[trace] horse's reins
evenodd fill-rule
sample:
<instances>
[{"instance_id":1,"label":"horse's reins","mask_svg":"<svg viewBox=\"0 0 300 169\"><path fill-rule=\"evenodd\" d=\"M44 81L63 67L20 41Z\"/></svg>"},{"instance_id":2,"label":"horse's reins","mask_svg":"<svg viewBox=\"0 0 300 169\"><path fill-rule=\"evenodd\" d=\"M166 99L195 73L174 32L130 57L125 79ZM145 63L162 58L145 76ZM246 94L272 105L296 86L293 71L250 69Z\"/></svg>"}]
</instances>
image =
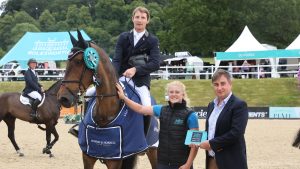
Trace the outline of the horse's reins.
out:
<instances>
[{"instance_id":1,"label":"horse's reins","mask_svg":"<svg viewBox=\"0 0 300 169\"><path fill-rule=\"evenodd\" d=\"M62 86L64 86L73 96L79 100L79 96L80 96L85 92L82 92L87 90L85 89L87 89L82 82L82 80L87 69L88 69L86 65L83 72L82 70L82 72L79 80L63 80L62 82ZM63 85L67 83L78 83L79 92L77 95L72 92L71 89L70 90L67 86ZM104 94L89 96L84 96L84 98L87 98L100 97L101 101L103 98L110 97L118 96L117 93L112 93L114 94ZM73 59L74 57L80 53L84 53L84 50L81 48L76 47L72 49L79 50L74 53L70 53L68 57L68 59L69 61ZM99 76L98 75L94 70L90 69L93 73L93 77L97 80L93 80L93 81L96 86L100 86L101 85L101 81ZM81 88L82 85L83 89L83 91Z\"/></svg>"}]
</instances>

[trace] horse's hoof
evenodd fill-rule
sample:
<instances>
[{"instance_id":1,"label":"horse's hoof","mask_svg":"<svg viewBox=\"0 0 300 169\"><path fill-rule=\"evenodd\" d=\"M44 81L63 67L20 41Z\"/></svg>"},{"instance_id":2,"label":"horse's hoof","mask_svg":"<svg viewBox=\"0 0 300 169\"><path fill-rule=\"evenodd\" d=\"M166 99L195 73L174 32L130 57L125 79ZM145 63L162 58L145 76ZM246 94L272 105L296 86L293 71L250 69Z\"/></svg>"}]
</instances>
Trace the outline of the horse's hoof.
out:
<instances>
[{"instance_id":1,"label":"horse's hoof","mask_svg":"<svg viewBox=\"0 0 300 169\"><path fill-rule=\"evenodd\" d=\"M46 153L47 154L51 154L51 153L50 149L46 148L43 148L43 149L42 153L45 154Z\"/></svg>"},{"instance_id":2,"label":"horse's hoof","mask_svg":"<svg viewBox=\"0 0 300 169\"><path fill-rule=\"evenodd\" d=\"M78 130L74 129L75 128L70 128L68 132L69 133L77 138L78 138Z\"/></svg>"},{"instance_id":3,"label":"horse's hoof","mask_svg":"<svg viewBox=\"0 0 300 169\"><path fill-rule=\"evenodd\" d=\"M42 153L45 154L47 149L45 148L44 147Z\"/></svg>"},{"instance_id":4,"label":"horse's hoof","mask_svg":"<svg viewBox=\"0 0 300 169\"><path fill-rule=\"evenodd\" d=\"M55 156L51 153L52 154L49 154L50 159L51 158Z\"/></svg>"},{"instance_id":5,"label":"horse's hoof","mask_svg":"<svg viewBox=\"0 0 300 169\"><path fill-rule=\"evenodd\" d=\"M23 153L19 153L19 157L23 157L25 155Z\"/></svg>"}]
</instances>

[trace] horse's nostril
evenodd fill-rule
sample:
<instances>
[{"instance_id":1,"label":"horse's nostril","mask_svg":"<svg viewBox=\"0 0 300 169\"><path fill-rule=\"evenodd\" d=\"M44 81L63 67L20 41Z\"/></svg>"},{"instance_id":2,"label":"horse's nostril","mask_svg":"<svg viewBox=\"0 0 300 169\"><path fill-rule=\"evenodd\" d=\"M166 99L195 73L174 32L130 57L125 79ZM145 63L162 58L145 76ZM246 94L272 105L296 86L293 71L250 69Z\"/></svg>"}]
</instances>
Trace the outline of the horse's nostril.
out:
<instances>
[{"instance_id":1,"label":"horse's nostril","mask_svg":"<svg viewBox=\"0 0 300 169\"><path fill-rule=\"evenodd\" d=\"M65 97L61 97L59 100L59 101L64 107L69 108L71 107L71 102L69 101L70 100Z\"/></svg>"}]
</instances>

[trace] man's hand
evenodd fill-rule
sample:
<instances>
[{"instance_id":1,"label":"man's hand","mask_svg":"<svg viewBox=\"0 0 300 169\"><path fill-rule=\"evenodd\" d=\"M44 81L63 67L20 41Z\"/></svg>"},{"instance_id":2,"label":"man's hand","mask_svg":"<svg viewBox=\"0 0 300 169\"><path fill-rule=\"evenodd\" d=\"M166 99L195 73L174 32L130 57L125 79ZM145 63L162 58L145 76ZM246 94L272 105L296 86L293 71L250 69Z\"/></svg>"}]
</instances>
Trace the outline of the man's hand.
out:
<instances>
[{"instance_id":1,"label":"man's hand","mask_svg":"<svg viewBox=\"0 0 300 169\"><path fill-rule=\"evenodd\" d=\"M208 140L205 141L201 143L200 143L199 147L208 151L212 149L211 148Z\"/></svg>"},{"instance_id":2,"label":"man's hand","mask_svg":"<svg viewBox=\"0 0 300 169\"><path fill-rule=\"evenodd\" d=\"M125 76L127 78L131 78L135 75L136 71L136 68L134 67L131 68L126 70L123 74L123 76Z\"/></svg>"},{"instance_id":3,"label":"man's hand","mask_svg":"<svg viewBox=\"0 0 300 169\"><path fill-rule=\"evenodd\" d=\"M44 88L42 86L41 89L42 93L44 93Z\"/></svg>"}]
</instances>

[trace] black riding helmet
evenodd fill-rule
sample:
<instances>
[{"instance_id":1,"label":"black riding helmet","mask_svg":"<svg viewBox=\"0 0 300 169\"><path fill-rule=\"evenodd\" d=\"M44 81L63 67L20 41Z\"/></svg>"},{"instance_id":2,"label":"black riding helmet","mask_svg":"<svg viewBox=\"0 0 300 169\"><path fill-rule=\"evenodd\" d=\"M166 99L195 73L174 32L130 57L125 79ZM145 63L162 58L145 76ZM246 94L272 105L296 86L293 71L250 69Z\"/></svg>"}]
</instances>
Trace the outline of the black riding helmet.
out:
<instances>
[{"instance_id":1,"label":"black riding helmet","mask_svg":"<svg viewBox=\"0 0 300 169\"><path fill-rule=\"evenodd\" d=\"M28 60L27 65L29 65L31 63L37 63L36 59L32 58Z\"/></svg>"}]
</instances>

